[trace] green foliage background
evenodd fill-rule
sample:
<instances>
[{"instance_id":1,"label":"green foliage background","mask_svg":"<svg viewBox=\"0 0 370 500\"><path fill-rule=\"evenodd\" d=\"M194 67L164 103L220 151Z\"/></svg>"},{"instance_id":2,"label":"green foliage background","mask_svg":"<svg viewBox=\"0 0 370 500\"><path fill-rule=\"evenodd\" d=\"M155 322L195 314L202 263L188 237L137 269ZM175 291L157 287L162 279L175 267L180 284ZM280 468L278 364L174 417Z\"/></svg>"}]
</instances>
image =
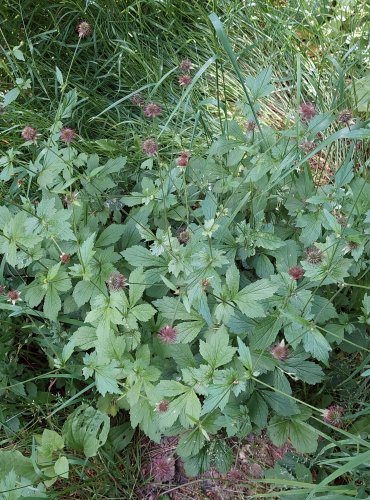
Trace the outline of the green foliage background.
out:
<instances>
[{"instance_id":1,"label":"green foliage background","mask_svg":"<svg viewBox=\"0 0 370 500\"><path fill-rule=\"evenodd\" d=\"M84 485L81 496L135 498L138 482L143 482L138 451L143 434L157 443L163 435L180 437L176 449L189 476L197 476L213 466L223 474L232 466L235 443L265 430L274 446L292 443L291 463L283 463L256 483L256 495L263 498L266 483L278 493L282 480L298 498L366 496L369 412L366 394L369 359L369 234L370 230L368 20L366 1L326 2L155 2L7 2L1 5L2 73L0 246L1 260L1 353L0 376L2 441L0 487L4 498L22 498L35 494L67 497ZM129 98L138 93L162 106L162 116L148 120ZM341 428L323 422L323 410L334 403L346 409ZM178 63L187 56L193 62L192 84L183 89L178 84ZM307 124L300 119L299 105L314 101L317 113ZM159 144L159 154L149 158L142 150L142 141L153 136ZM270 348L283 339L290 349L288 359L275 359ZM83 19L93 26L92 36L79 40L74 27ZM70 146L60 142L60 129L73 127L79 134ZM39 130L37 141L24 142L19 132L28 124ZM125 276L128 286L114 291L106 284L117 272ZM176 342L164 343L158 334L166 324L176 329ZM178 167L175 160L184 149L192 154L186 170ZM355 120L342 124L337 118L342 110L351 109ZM305 276L296 282L287 271L298 264ZM20 291L22 301L9 302L8 290ZM320 252L319 263L308 257L313 246ZM301 145L312 140L315 148L305 154ZM245 121L257 121L254 130L246 133ZM65 264L59 257L65 253L72 258ZM185 231L188 239L185 245L178 234ZM63 482L72 472L75 483ZM169 409L157 411L163 400ZM309 471L303 481L301 465Z\"/></svg>"}]
</instances>

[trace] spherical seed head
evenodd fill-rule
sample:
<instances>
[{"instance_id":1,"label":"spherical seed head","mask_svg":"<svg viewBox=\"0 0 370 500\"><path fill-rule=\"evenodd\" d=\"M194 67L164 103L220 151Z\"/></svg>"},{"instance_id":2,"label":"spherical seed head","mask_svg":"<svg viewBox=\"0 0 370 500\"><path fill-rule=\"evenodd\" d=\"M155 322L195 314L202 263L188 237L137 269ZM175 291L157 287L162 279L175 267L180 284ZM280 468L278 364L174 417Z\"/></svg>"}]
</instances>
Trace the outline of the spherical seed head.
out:
<instances>
[{"instance_id":1,"label":"spherical seed head","mask_svg":"<svg viewBox=\"0 0 370 500\"><path fill-rule=\"evenodd\" d=\"M343 420L344 408L338 405L332 405L323 411L323 420L328 423L332 425L337 427L341 427L343 423Z\"/></svg>"},{"instance_id":2,"label":"spherical seed head","mask_svg":"<svg viewBox=\"0 0 370 500\"><path fill-rule=\"evenodd\" d=\"M259 478L263 476L263 468L257 463L252 463L254 464L250 464L248 468L249 469L249 473L252 477L257 478Z\"/></svg>"},{"instance_id":3,"label":"spherical seed head","mask_svg":"<svg viewBox=\"0 0 370 500\"><path fill-rule=\"evenodd\" d=\"M62 264L66 264L70 262L71 256L69 253L65 253L63 252L60 256L60 261Z\"/></svg>"},{"instance_id":4,"label":"spherical seed head","mask_svg":"<svg viewBox=\"0 0 370 500\"><path fill-rule=\"evenodd\" d=\"M192 82L192 78L191 76L187 74L182 74L178 79L179 85L184 87L190 85Z\"/></svg>"},{"instance_id":5,"label":"spherical seed head","mask_svg":"<svg viewBox=\"0 0 370 500\"><path fill-rule=\"evenodd\" d=\"M130 99L132 104L136 106L142 107L145 103L145 100L143 96L139 93L132 95Z\"/></svg>"},{"instance_id":6,"label":"spherical seed head","mask_svg":"<svg viewBox=\"0 0 370 500\"><path fill-rule=\"evenodd\" d=\"M186 167L188 164L190 156L190 153L186 151L182 151L176 162L178 167Z\"/></svg>"},{"instance_id":7,"label":"spherical seed head","mask_svg":"<svg viewBox=\"0 0 370 500\"><path fill-rule=\"evenodd\" d=\"M347 124L351 122L353 118L353 115L351 111L349 110L345 110L341 112L338 117L338 121L341 123Z\"/></svg>"},{"instance_id":8,"label":"spherical seed head","mask_svg":"<svg viewBox=\"0 0 370 500\"><path fill-rule=\"evenodd\" d=\"M306 102L301 104L299 112L300 114L302 123L306 123L312 119L316 114L316 110L313 104L309 102Z\"/></svg>"},{"instance_id":9,"label":"spherical seed head","mask_svg":"<svg viewBox=\"0 0 370 500\"><path fill-rule=\"evenodd\" d=\"M306 250L306 259L309 263L314 264L318 264L322 262L323 260L323 254L321 250L314 246Z\"/></svg>"},{"instance_id":10,"label":"spherical seed head","mask_svg":"<svg viewBox=\"0 0 370 500\"><path fill-rule=\"evenodd\" d=\"M208 279L203 279L201 282L201 287L204 291L205 290L208 288L209 284L210 284Z\"/></svg>"},{"instance_id":11,"label":"spherical seed head","mask_svg":"<svg viewBox=\"0 0 370 500\"><path fill-rule=\"evenodd\" d=\"M301 279L304 275L304 270L299 266L293 266L288 270L288 274L294 279L297 280Z\"/></svg>"},{"instance_id":12,"label":"spherical seed head","mask_svg":"<svg viewBox=\"0 0 370 500\"><path fill-rule=\"evenodd\" d=\"M156 411L162 413L166 412L168 410L169 406L169 401L165 400L161 400L156 406Z\"/></svg>"},{"instance_id":13,"label":"spherical seed head","mask_svg":"<svg viewBox=\"0 0 370 500\"><path fill-rule=\"evenodd\" d=\"M113 273L109 278L107 282L107 284L108 288L112 291L117 291L125 287L126 285L126 279L122 274L118 273Z\"/></svg>"},{"instance_id":14,"label":"spherical seed head","mask_svg":"<svg viewBox=\"0 0 370 500\"><path fill-rule=\"evenodd\" d=\"M256 122L253 120L248 120L246 123L246 131L249 132L253 132L256 127Z\"/></svg>"},{"instance_id":15,"label":"spherical seed head","mask_svg":"<svg viewBox=\"0 0 370 500\"><path fill-rule=\"evenodd\" d=\"M8 297L7 301L12 303L14 306L18 301L22 301L21 297L20 299L21 293L21 292L16 290L12 290L8 292L7 297Z\"/></svg>"},{"instance_id":16,"label":"spherical seed head","mask_svg":"<svg viewBox=\"0 0 370 500\"><path fill-rule=\"evenodd\" d=\"M314 148L315 150L315 145L313 141L306 141L300 145L301 148L305 154L307 154L313 150Z\"/></svg>"},{"instance_id":17,"label":"spherical seed head","mask_svg":"<svg viewBox=\"0 0 370 500\"><path fill-rule=\"evenodd\" d=\"M84 38L92 34L92 28L91 26L88 22L84 21L82 21L77 27L77 31L80 38Z\"/></svg>"},{"instance_id":18,"label":"spherical seed head","mask_svg":"<svg viewBox=\"0 0 370 500\"><path fill-rule=\"evenodd\" d=\"M167 343L173 343L176 341L177 335L177 330L173 327L169 325L164 326L166 327L161 328L161 329L158 334L159 337L162 342Z\"/></svg>"},{"instance_id":19,"label":"spherical seed head","mask_svg":"<svg viewBox=\"0 0 370 500\"><path fill-rule=\"evenodd\" d=\"M272 356L276 359L281 361L285 361L289 356L289 350L285 343L283 339L281 342L274 344L270 351Z\"/></svg>"},{"instance_id":20,"label":"spherical seed head","mask_svg":"<svg viewBox=\"0 0 370 500\"><path fill-rule=\"evenodd\" d=\"M160 116L162 112L162 110L161 106L156 103L152 102L150 102L144 106L143 112L146 117L154 118Z\"/></svg>"},{"instance_id":21,"label":"spherical seed head","mask_svg":"<svg viewBox=\"0 0 370 500\"><path fill-rule=\"evenodd\" d=\"M188 166L188 158L184 157L179 157L176 162L178 167L184 167Z\"/></svg>"},{"instance_id":22,"label":"spherical seed head","mask_svg":"<svg viewBox=\"0 0 370 500\"><path fill-rule=\"evenodd\" d=\"M184 226L181 226L177 231L177 238L180 243L185 244L189 241L190 237L190 233L188 229Z\"/></svg>"},{"instance_id":23,"label":"spherical seed head","mask_svg":"<svg viewBox=\"0 0 370 500\"><path fill-rule=\"evenodd\" d=\"M22 130L21 134L22 138L26 141L31 141L35 140L37 135L37 131L35 128L28 126L27 126Z\"/></svg>"},{"instance_id":24,"label":"spherical seed head","mask_svg":"<svg viewBox=\"0 0 370 500\"><path fill-rule=\"evenodd\" d=\"M151 474L156 482L166 482L170 481L174 478L175 472L175 461L173 457L164 455L159 455L152 460L151 467Z\"/></svg>"},{"instance_id":25,"label":"spherical seed head","mask_svg":"<svg viewBox=\"0 0 370 500\"><path fill-rule=\"evenodd\" d=\"M192 68L192 62L187 58L186 58L182 60L179 65L179 70L184 73L189 73L189 72Z\"/></svg>"},{"instance_id":26,"label":"spherical seed head","mask_svg":"<svg viewBox=\"0 0 370 500\"><path fill-rule=\"evenodd\" d=\"M335 217L337 221L342 227L346 227L347 225L348 220L347 217L342 214L336 214Z\"/></svg>"},{"instance_id":27,"label":"spherical seed head","mask_svg":"<svg viewBox=\"0 0 370 500\"><path fill-rule=\"evenodd\" d=\"M60 140L67 144L71 142L75 139L76 135L76 131L73 129L66 127L67 128L63 128L60 132Z\"/></svg>"},{"instance_id":28,"label":"spherical seed head","mask_svg":"<svg viewBox=\"0 0 370 500\"><path fill-rule=\"evenodd\" d=\"M74 191L74 192L66 194L63 199L64 203L68 206L67 207L71 206L77 199L78 197L78 192L76 191Z\"/></svg>"},{"instance_id":29,"label":"spherical seed head","mask_svg":"<svg viewBox=\"0 0 370 500\"><path fill-rule=\"evenodd\" d=\"M149 156L154 156L157 154L158 150L158 145L155 139L153 138L147 138L142 144L142 148L145 154Z\"/></svg>"}]
</instances>

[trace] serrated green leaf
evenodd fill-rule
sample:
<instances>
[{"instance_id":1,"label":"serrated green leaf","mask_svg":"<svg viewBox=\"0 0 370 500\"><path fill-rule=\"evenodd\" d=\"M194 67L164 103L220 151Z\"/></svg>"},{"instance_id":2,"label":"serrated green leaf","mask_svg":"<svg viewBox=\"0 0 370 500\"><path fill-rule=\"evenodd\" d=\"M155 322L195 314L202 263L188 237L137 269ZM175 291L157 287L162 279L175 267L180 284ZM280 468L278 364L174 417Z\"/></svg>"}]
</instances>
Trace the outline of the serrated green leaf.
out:
<instances>
[{"instance_id":1,"label":"serrated green leaf","mask_svg":"<svg viewBox=\"0 0 370 500\"><path fill-rule=\"evenodd\" d=\"M301 453L314 453L317 447L318 435L317 431L311 426L298 418L299 417L290 419L276 416L270 420L268 427L268 433L273 443L277 446L281 446L286 443L289 439L296 450Z\"/></svg>"},{"instance_id":2,"label":"serrated green leaf","mask_svg":"<svg viewBox=\"0 0 370 500\"><path fill-rule=\"evenodd\" d=\"M199 351L202 356L213 369L215 369L230 362L237 349L228 345L229 341L229 336L225 333L220 332L216 332L208 338L207 342L200 341L199 346Z\"/></svg>"},{"instance_id":3,"label":"serrated green leaf","mask_svg":"<svg viewBox=\"0 0 370 500\"><path fill-rule=\"evenodd\" d=\"M278 333L282 326L282 320L274 316L270 316L259 321L253 331L250 338L250 345L252 349L259 349L263 350L270 346L275 340Z\"/></svg>"}]
</instances>

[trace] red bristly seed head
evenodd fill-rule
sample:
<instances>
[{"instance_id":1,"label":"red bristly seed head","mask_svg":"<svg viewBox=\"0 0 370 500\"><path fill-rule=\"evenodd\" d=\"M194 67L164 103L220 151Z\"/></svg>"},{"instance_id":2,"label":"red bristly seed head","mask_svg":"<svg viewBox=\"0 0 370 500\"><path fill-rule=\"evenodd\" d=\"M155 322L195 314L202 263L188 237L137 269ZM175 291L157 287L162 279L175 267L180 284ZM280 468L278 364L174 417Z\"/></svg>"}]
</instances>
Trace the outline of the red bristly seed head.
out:
<instances>
[{"instance_id":1,"label":"red bristly seed head","mask_svg":"<svg viewBox=\"0 0 370 500\"><path fill-rule=\"evenodd\" d=\"M161 401L157 403L156 407L156 411L162 413L166 412L168 410L169 406L169 401L165 400L161 400Z\"/></svg>"},{"instance_id":2,"label":"red bristly seed head","mask_svg":"<svg viewBox=\"0 0 370 500\"><path fill-rule=\"evenodd\" d=\"M7 297L8 297L7 301L12 303L14 306L18 301L22 301L21 297L20 299L21 292L16 290L12 290L8 292Z\"/></svg>"},{"instance_id":3,"label":"red bristly seed head","mask_svg":"<svg viewBox=\"0 0 370 500\"><path fill-rule=\"evenodd\" d=\"M309 153L315 149L315 145L313 141L306 141L300 145L300 147L306 155L307 154Z\"/></svg>"},{"instance_id":4,"label":"red bristly seed head","mask_svg":"<svg viewBox=\"0 0 370 500\"><path fill-rule=\"evenodd\" d=\"M272 356L276 359L281 361L285 361L289 356L289 350L285 343L283 339L281 342L277 343L272 347L270 351Z\"/></svg>"},{"instance_id":5,"label":"red bristly seed head","mask_svg":"<svg viewBox=\"0 0 370 500\"><path fill-rule=\"evenodd\" d=\"M338 405L332 405L323 411L323 420L328 423L332 425L337 427L341 427L343 423L343 420L344 408Z\"/></svg>"},{"instance_id":6,"label":"red bristly seed head","mask_svg":"<svg viewBox=\"0 0 370 500\"><path fill-rule=\"evenodd\" d=\"M158 150L158 145L155 139L153 138L148 138L142 143L142 147L145 154L149 156L154 156L157 154Z\"/></svg>"},{"instance_id":7,"label":"red bristly seed head","mask_svg":"<svg viewBox=\"0 0 370 500\"><path fill-rule=\"evenodd\" d=\"M176 340L177 336L177 332L175 328L169 325L165 325L159 332L158 335L161 341L165 343L174 343Z\"/></svg>"},{"instance_id":8,"label":"red bristly seed head","mask_svg":"<svg viewBox=\"0 0 370 500\"><path fill-rule=\"evenodd\" d=\"M22 130L21 134L22 138L26 141L32 141L36 139L37 135L37 131L35 128L28 126L27 126Z\"/></svg>"},{"instance_id":9,"label":"red bristly seed head","mask_svg":"<svg viewBox=\"0 0 370 500\"><path fill-rule=\"evenodd\" d=\"M76 135L76 131L73 129L66 127L60 131L60 140L67 144L71 142L75 139Z\"/></svg>"},{"instance_id":10,"label":"red bristly seed head","mask_svg":"<svg viewBox=\"0 0 370 500\"><path fill-rule=\"evenodd\" d=\"M139 93L132 95L130 99L132 104L140 107L144 106L145 102L145 100L143 96Z\"/></svg>"},{"instance_id":11,"label":"red bristly seed head","mask_svg":"<svg viewBox=\"0 0 370 500\"><path fill-rule=\"evenodd\" d=\"M294 279L297 280L301 279L304 275L304 270L299 266L293 266L288 270L288 274Z\"/></svg>"},{"instance_id":12,"label":"red bristly seed head","mask_svg":"<svg viewBox=\"0 0 370 500\"><path fill-rule=\"evenodd\" d=\"M312 119L316 114L316 110L313 104L309 102L306 102L301 104L299 112L300 114L302 123L306 123Z\"/></svg>"},{"instance_id":13,"label":"red bristly seed head","mask_svg":"<svg viewBox=\"0 0 370 500\"><path fill-rule=\"evenodd\" d=\"M178 79L178 83L179 81L180 86L187 86L191 84L192 83L192 79L190 75L186 74L182 74Z\"/></svg>"},{"instance_id":14,"label":"red bristly seed head","mask_svg":"<svg viewBox=\"0 0 370 500\"><path fill-rule=\"evenodd\" d=\"M189 72L192 68L192 64L190 60L187 58L186 58L182 60L179 65L179 70L183 73L189 73Z\"/></svg>"},{"instance_id":15,"label":"red bristly seed head","mask_svg":"<svg viewBox=\"0 0 370 500\"><path fill-rule=\"evenodd\" d=\"M126 279L122 274L118 273L113 273L109 278L107 282L107 284L108 288L112 291L117 291L125 287L126 285Z\"/></svg>"},{"instance_id":16,"label":"red bristly seed head","mask_svg":"<svg viewBox=\"0 0 370 500\"><path fill-rule=\"evenodd\" d=\"M151 474L156 482L166 482L170 481L174 478L175 472L175 461L173 457L164 455L159 455L152 460L151 467Z\"/></svg>"},{"instance_id":17,"label":"red bristly seed head","mask_svg":"<svg viewBox=\"0 0 370 500\"><path fill-rule=\"evenodd\" d=\"M60 256L60 260L62 264L66 264L70 262L71 256L69 253L65 253L63 252Z\"/></svg>"},{"instance_id":18,"label":"red bristly seed head","mask_svg":"<svg viewBox=\"0 0 370 500\"><path fill-rule=\"evenodd\" d=\"M92 28L91 26L88 22L84 21L82 21L77 27L77 31L80 38L84 38L92 34Z\"/></svg>"},{"instance_id":19,"label":"red bristly seed head","mask_svg":"<svg viewBox=\"0 0 370 500\"><path fill-rule=\"evenodd\" d=\"M150 102L144 106L143 112L146 117L154 118L160 116L162 112L161 106L153 102Z\"/></svg>"}]
</instances>

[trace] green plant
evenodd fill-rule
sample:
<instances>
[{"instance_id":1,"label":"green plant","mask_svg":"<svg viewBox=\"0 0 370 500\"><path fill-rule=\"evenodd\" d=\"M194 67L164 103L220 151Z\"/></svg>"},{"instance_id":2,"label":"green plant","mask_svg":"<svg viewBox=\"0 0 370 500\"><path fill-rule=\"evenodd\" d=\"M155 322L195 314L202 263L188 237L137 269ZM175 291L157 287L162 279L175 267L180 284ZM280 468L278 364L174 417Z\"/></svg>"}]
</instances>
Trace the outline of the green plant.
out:
<instances>
[{"instance_id":1,"label":"green plant","mask_svg":"<svg viewBox=\"0 0 370 500\"><path fill-rule=\"evenodd\" d=\"M13 419L12 408L35 400L41 405L54 386L58 395L48 405L49 417L57 415L65 419L59 448L37 452L44 463L45 486L50 486L69 459L52 457L63 445L90 460L102 451L118 449L109 438L109 416L129 419L111 430L124 433L127 445L137 427L156 443L164 436L178 436L176 450L189 476L203 474L212 466L225 475L234 462L235 441L263 433L267 448L281 450L288 441L296 464L292 469L292 489L302 487L302 494L357 492L362 488L358 467L368 456L368 444L362 436L348 433L368 411L353 401L349 419L349 399L338 400L334 388L321 397L315 395L329 385L336 360L357 350L369 353L367 276L369 267L370 191L365 141L370 135L366 112L338 119L353 97L352 86L344 87L344 69L340 72L331 101L318 98L315 107L298 58L294 99L284 98L287 109L278 128L266 109L283 86L269 66L246 77L218 16L210 17L220 43L193 73L192 82L180 93L157 99L162 105L160 117L143 118L139 107L127 106L129 95L108 104L98 98L95 115L78 78L69 83L83 40L78 40L68 68L52 70L58 96L47 118L35 113L29 129L2 156L0 178L5 184L0 221L2 292L0 306L15 322L8 327L3 356L11 362L1 365L2 392L9 406L3 410L7 440L21 424ZM219 70L230 79L223 48L240 83L237 105L226 106L217 93L216 112L204 111L205 102L196 96L202 79L213 78L212 64L216 65L216 90L220 92ZM111 124L113 113L124 114L134 132L126 134L124 149L119 144L119 136L88 139L87 122L93 127L103 117ZM298 457L319 451L311 466L324 465L327 470L346 460L346 464L315 483L300 479L306 473ZM17 114L31 82L19 78L2 99L5 112ZM332 432L341 437L339 456L324 458L319 436L332 441ZM177 81L175 62L166 62L166 69L153 91ZM286 472L277 465L261 481L277 485ZM24 483L24 476L11 468L4 487ZM331 481L352 471L353 484L327 486ZM17 61L30 64L18 45L11 52ZM78 116L85 117L77 135L68 125L80 122ZM357 359L359 376L367 364ZM339 408L335 421L328 411ZM140 136L135 124L144 122ZM150 150L141 144L150 137ZM30 352L34 365L27 367Z\"/></svg>"}]
</instances>

